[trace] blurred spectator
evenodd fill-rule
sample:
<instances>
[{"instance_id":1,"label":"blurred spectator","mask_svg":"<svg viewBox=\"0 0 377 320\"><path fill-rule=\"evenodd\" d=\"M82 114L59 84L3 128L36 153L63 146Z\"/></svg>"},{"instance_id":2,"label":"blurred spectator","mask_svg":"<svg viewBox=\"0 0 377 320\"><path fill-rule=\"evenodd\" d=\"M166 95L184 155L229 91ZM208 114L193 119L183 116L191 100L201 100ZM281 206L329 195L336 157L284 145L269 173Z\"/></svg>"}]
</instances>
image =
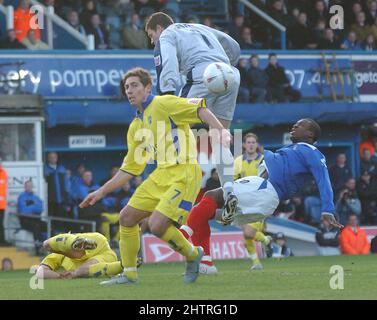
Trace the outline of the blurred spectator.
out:
<instances>
[{"instance_id":1,"label":"blurred spectator","mask_svg":"<svg viewBox=\"0 0 377 320\"><path fill-rule=\"evenodd\" d=\"M348 26L349 26L357 22L357 17L358 13L362 12L362 7L360 3L356 1L354 1L354 2L351 6L351 13L349 14L345 14L345 25Z\"/></svg>"},{"instance_id":2,"label":"blurred spectator","mask_svg":"<svg viewBox=\"0 0 377 320\"><path fill-rule=\"evenodd\" d=\"M31 28L28 32L27 37L24 38L22 42L29 50L49 50L50 48L47 44L36 38L34 29L33 31Z\"/></svg>"},{"instance_id":3,"label":"blurred spectator","mask_svg":"<svg viewBox=\"0 0 377 320\"><path fill-rule=\"evenodd\" d=\"M7 207L8 185L8 175L2 164L2 160L0 157L0 245L6 244L5 243L5 238L4 221L5 211Z\"/></svg>"},{"instance_id":4,"label":"blurred spectator","mask_svg":"<svg viewBox=\"0 0 377 320\"><path fill-rule=\"evenodd\" d=\"M288 247L286 243L286 239L283 233L282 232L278 232L274 237L274 241L272 244L272 257L275 258L282 258L286 257L293 256L293 254L292 250Z\"/></svg>"},{"instance_id":5,"label":"blurred spectator","mask_svg":"<svg viewBox=\"0 0 377 320\"><path fill-rule=\"evenodd\" d=\"M339 234L338 230L331 226L327 220L323 220L318 230L315 235L316 241L320 247L338 247L339 245Z\"/></svg>"},{"instance_id":6,"label":"blurred spectator","mask_svg":"<svg viewBox=\"0 0 377 320\"><path fill-rule=\"evenodd\" d=\"M48 187L48 215L62 217L68 217L68 213L70 209L69 193L70 194L68 177L66 171L65 166L58 164L58 155L54 152L50 152L47 156L47 162L45 166L45 177Z\"/></svg>"},{"instance_id":7,"label":"blurred spectator","mask_svg":"<svg viewBox=\"0 0 377 320\"><path fill-rule=\"evenodd\" d=\"M84 5L84 9L82 11L80 15L80 20L86 30L90 29L92 26L91 20L93 15L98 14L98 13L95 0L86 0Z\"/></svg>"},{"instance_id":8,"label":"blurred spectator","mask_svg":"<svg viewBox=\"0 0 377 320\"><path fill-rule=\"evenodd\" d=\"M7 272L8 271L12 271L13 269L13 263L11 259L9 258L3 258L1 264L1 271Z\"/></svg>"},{"instance_id":9,"label":"blurred spectator","mask_svg":"<svg viewBox=\"0 0 377 320\"><path fill-rule=\"evenodd\" d=\"M376 236L371 240L370 253L376 254L377 252L377 236Z\"/></svg>"},{"instance_id":10,"label":"blurred spectator","mask_svg":"<svg viewBox=\"0 0 377 320\"><path fill-rule=\"evenodd\" d=\"M313 31L310 29L307 23L307 16L305 12L300 12L297 19L296 23L293 24L291 28L288 32L289 33L288 37L291 43L293 49L313 49L317 47L317 44L315 43Z\"/></svg>"},{"instance_id":11,"label":"blurred spectator","mask_svg":"<svg viewBox=\"0 0 377 320\"><path fill-rule=\"evenodd\" d=\"M46 226L45 222L40 219L42 218L37 218L34 216L41 216L43 209L43 202L38 196L33 193L33 186L32 181L26 181L24 185L24 192L20 194L17 200L17 206L21 228L33 233L34 240L39 242L36 247L38 251L39 245L44 239L41 232L46 231Z\"/></svg>"},{"instance_id":12,"label":"blurred spectator","mask_svg":"<svg viewBox=\"0 0 377 320\"><path fill-rule=\"evenodd\" d=\"M291 202L295 209L295 211L293 215L290 218L296 221L303 223L307 223L307 218L305 212L303 200L302 196L299 193L291 198Z\"/></svg>"},{"instance_id":13,"label":"blurred spectator","mask_svg":"<svg viewBox=\"0 0 377 320\"><path fill-rule=\"evenodd\" d=\"M327 21L328 19L328 14L329 12L326 5L325 1L321 0L316 0L314 6L314 10L313 10L309 12L308 11L310 20L312 26L316 25L319 20L323 20Z\"/></svg>"},{"instance_id":14,"label":"blurred spectator","mask_svg":"<svg viewBox=\"0 0 377 320\"><path fill-rule=\"evenodd\" d=\"M239 44L241 49L260 49L261 47L261 45L253 41L252 32L250 27L243 27L241 31L241 35Z\"/></svg>"},{"instance_id":15,"label":"blurred spectator","mask_svg":"<svg viewBox=\"0 0 377 320\"><path fill-rule=\"evenodd\" d=\"M268 77L268 88L267 93L268 101L273 102L273 101L282 102L286 102L288 101L293 102L298 101L301 97L300 92L292 88L288 79L285 73L285 69L279 65L276 54L272 53L273 54L269 54L268 65L265 70Z\"/></svg>"},{"instance_id":16,"label":"blurred spectator","mask_svg":"<svg viewBox=\"0 0 377 320\"><path fill-rule=\"evenodd\" d=\"M346 163L347 161L346 155L343 153L338 154L338 155L336 159L336 163L332 166L329 169L329 174L335 196L336 196L339 191L343 188L348 179L352 177L352 174L350 169Z\"/></svg>"},{"instance_id":17,"label":"blurred spectator","mask_svg":"<svg viewBox=\"0 0 377 320\"><path fill-rule=\"evenodd\" d=\"M106 27L102 24L101 19L99 14L93 14L91 18L91 24L87 29L87 33L89 34L93 34L95 38L95 48L103 50L104 49L109 49L110 47L110 36L109 32Z\"/></svg>"},{"instance_id":18,"label":"blurred spectator","mask_svg":"<svg viewBox=\"0 0 377 320\"><path fill-rule=\"evenodd\" d=\"M354 31L350 31L347 36L347 37L344 41L341 46L341 49L352 51L353 50L362 50L362 48L358 40L355 32Z\"/></svg>"},{"instance_id":19,"label":"blurred spectator","mask_svg":"<svg viewBox=\"0 0 377 320\"><path fill-rule=\"evenodd\" d=\"M131 185L128 183L122 187L120 192L117 194L118 200L118 202L120 210L125 207L128 203L133 193L132 190Z\"/></svg>"},{"instance_id":20,"label":"blurred spectator","mask_svg":"<svg viewBox=\"0 0 377 320\"><path fill-rule=\"evenodd\" d=\"M252 100L259 103L266 101L267 89L268 80L268 76L265 70L261 69L259 66L259 57L256 55L252 55L250 59L250 67L247 73L248 84L250 85L250 92Z\"/></svg>"},{"instance_id":21,"label":"blurred spectator","mask_svg":"<svg viewBox=\"0 0 377 320\"><path fill-rule=\"evenodd\" d=\"M15 30L11 29L10 28L7 32L7 38L0 42L0 48L7 49L26 49L26 47L21 43L20 43L16 37L16 35Z\"/></svg>"},{"instance_id":22,"label":"blurred spectator","mask_svg":"<svg viewBox=\"0 0 377 320\"><path fill-rule=\"evenodd\" d=\"M203 18L202 23L204 25L211 28L218 29L220 28L214 24L212 18L208 16L207 16Z\"/></svg>"},{"instance_id":23,"label":"blurred spectator","mask_svg":"<svg viewBox=\"0 0 377 320\"><path fill-rule=\"evenodd\" d=\"M360 218L361 214L361 203L358 197L356 190L356 183L355 179L351 178L347 181L345 188L340 191L338 199L335 206L335 210L341 224L345 225L348 219L351 214L356 215Z\"/></svg>"},{"instance_id":24,"label":"blurred spectator","mask_svg":"<svg viewBox=\"0 0 377 320\"><path fill-rule=\"evenodd\" d=\"M320 48L321 42L324 36L325 31L326 27L326 20L320 19L319 19L315 25L313 31L313 40L317 45L318 48Z\"/></svg>"},{"instance_id":25,"label":"blurred spectator","mask_svg":"<svg viewBox=\"0 0 377 320\"><path fill-rule=\"evenodd\" d=\"M156 12L160 10L160 2L155 0L134 0L134 9L137 14L144 19L145 18Z\"/></svg>"},{"instance_id":26,"label":"blurred spectator","mask_svg":"<svg viewBox=\"0 0 377 320\"><path fill-rule=\"evenodd\" d=\"M240 73L240 80L241 78L240 85L238 95L238 102L243 103L248 103L250 100L250 85L248 76L247 59L241 58L238 63L237 67Z\"/></svg>"},{"instance_id":27,"label":"blurred spectator","mask_svg":"<svg viewBox=\"0 0 377 320\"><path fill-rule=\"evenodd\" d=\"M139 15L135 13L135 14L132 15L131 19L131 23L122 30L122 34L123 48L134 49L148 49L148 38L144 30L143 30Z\"/></svg>"},{"instance_id":28,"label":"blurred spectator","mask_svg":"<svg viewBox=\"0 0 377 320\"><path fill-rule=\"evenodd\" d=\"M376 17L373 24L370 27L370 31L373 35L376 40L377 38L377 17Z\"/></svg>"},{"instance_id":29,"label":"blurred spectator","mask_svg":"<svg viewBox=\"0 0 377 320\"><path fill-rule=\"evenodd\" d=\"M376 151L375 146L376 141L377 143L377 136L375 136L370 133L369 132L369 136L367 140L362 142L360 145L359 152L360 152L360 156L363 160L364 152L364 150L367 149L371 152L370 153L372 156L373 157Z\"/></svg>"},{"instance_id":30,"label":"blurred spectator","mask_svg":"<svg viewBox=\"0 0 377 320\"><path fill-rule=\"evenodd\" d=\"M81 163L77 165L75 170L76 170L75 174L72 175L70 180L71 188L71 195L73 199L77 199L77 192L79 184L83 183L82 182L82 176L83 174L86 170L86 168L84 164Z\"/></svg>"},{"instance_id":31,"label":"blurred spectator","mask_svg":"<svg viewBox=\"0 0 377 320\"><path fill-rule=\"evenodd\" d=\"M239 14L235 16L233 20L228 27L229 35L238 42L241 42L241 34L242 30L245 25L245 19L243 15Z\"/></svg>"},{"instance_id":32,"label":"blurred spectator","mask_svg":"<svg viewBox=\"0 0 377 320\"><path fill-rule=\"evenodd\" d=\"M361 203L362 211L361 222L367 224L377 224L377 177L372 177L368 171L363 171L357 185L357 192L359 196Z\"/></svg>"},{"instance_id":33,"label":"blurred spectator","mask_svg":"<svg viewBox=\"0 0 377 320\"><path fill-rule=\"evenodd\" d=\"M351 26L350 30L355 32L357 40L360 42L363 42L366 38L370 31L369 25L368 27L366 24L366 20L365 13L361 11L357 15L356 23Z\"/></svg>"},{"instance_id":34,"label":"blurred spectator","mask_svg":"<svg viewBox=\"0 0 377 320\"><path fill-rule=\"evenodd\" d=\"M102 199L102 203L105 211L110 213L119 212L120 210L118 203L118 194L121 192L122 188L118 188L113 190L113 191L109 193ZM119 167L114 166L116 167L111 168L110 174L109 177L101 182L101 185L105 185L104 184L115 176L119 169Z\"/></svg>"},{"instance_id":35,"label":"blurred spectator","mask_svg":"<svg viewBox=\"0 0 377 320\"><path fill-rule=\"evenodd\" d=\"M267 13L274 19L281 24L287 27L289 19L285 13L284 10L284 2L281 0L273 0L270 8ZM280 31L273 26L270 25L268 26L271 39L270 44L271 48L276 48L281 46Z\"/></svg>"},{"instance_id":36,"label":"blurred spectator","mask_svg":"<svg viewBox=\"0 0 377 320\"><path fill-rule=\"evenodd\" d=\"M331 49L336 50L340 49L340 44L338 40L337 41L336 36L334 32L331 28L326 28L324 32L324 35L322 39L320 40L319 45L319 49Z\"/></svg>"},{"instance_id":37,"label":"blurred spectator","mask_svg":"<svg viewBox=\"0 0 377 320\"><path fill-rule=\"evenodd\" d=\"M340 235L339 239L341 250L343 254L351 255L368 254L370 253L370 245L367 238L365 231L359 227L358 223L358 219L356 215L353 214L349 216L347 225L342 231Z\"/></svg>"},{"instance_id":38,"label":"blurred spectator","mask_svg":"<svg viewBox=\"0 0 377 320\"><path fill-rule=\"evenodd\" d=\"M70 25L77 31L83 35L86 36L86 31L84 27L80 22L79 15L77 11L73 10L71 10L68 14L67 20Z\"/></svg>"},{"instance_id":39,"label":"blurred spectator","mask_svg":"<svg viewBox=\"0 0 377 320\"><path fill-rule=\"evenodd\" d=\"M377 161L372 160L372 156L369 149L364 149L363 158L362 156L361 162L361 166L360 168L362 173L366 172L369 174L373 175L377 175Z\"/></svg>"},{"instance_id":40,"label":"blurred spectator","mask_svg":"<svg viewBox=\"0 0 377 320\"><path fill-rule=\"evenodd\" d=\"M188 16L186 21L187 23L191 23L195 24L200 23L200 21L198 17L194 15L189 15L191 16Z\"/></svg>"},{"instance_id":41,"label":"blurred spectator","mask_svg":"<svg viewBox=\"0 0 377 320\"><path fill-rule=\"evenodd\" d=\"M265 70L268 77L268 101L286 102L287 99L284 93L285 88L289 85L289 81L285 73L284 68L278 65L277 58L276 54L269 54L268 65Z\"/></svg>"},{"instance_id":42,"label":"blurred spectator","mask_svg":"<svg viewBox=\"0 0 377 320\"><path fill-rule=\"evenodd\" d=\"M321 209L322 207L319 193L318 188L314 180L310 180L305 186L303 190L306 196L304 199L304 203L305 211L308 216L308 221L310 224L318 226L320 224L321 220Z\"/></svg>"},{"instance_id":43,"label":"blurred spectator","mask_svg":"<svg viewBox=\"0 0 377 320\"><path fill-rule=\"evenodd\" d=\"M375 0L370 0L368 1L367 2L366 20L366 21L368 25L372 25L377 17L377 1Z\"/></svg>"},{"instance_id":44,"label":"blurred spectator","mask_svg":"<svg viewBox=\"0 0 377 320\"><path fill-rule=\"evenodd\" d=\"M101 202L97 202L97 203L91 206L84 208L78 208L78 218L81 220L88 220L96 222L96 229L100 230L101 214L105 211ZM83 173L82 179L82 183L78 184L77 197L79 203L83 201L89 193L93 192L99 189L101 187L93 182L93 176L91 171L88 170Z\"/></svg>"},{"instance_id":45,"label":"blurred spectator","mask_svg":"<svg viewBox=\"0 0 377 320\"><path fill-rule=\"evenodd\" d=\"M36 19L33 18L35 14L30 12L30 0L21 0L18 8L14 12L14 28L16 35L17 40L20 42L26 37L30 29L34 29L36 39L40 40L41 37L40 30L37 23L36 24Z\"/></svg>"},{"instance_id":46,"label":"blurred spectator","mask_svg":"<svg viewBox=\"0 0 377 320\"><path fill-rule=\"evenodd\" d=\"M366 51L375 51L377 48L376 40L375 39L373 35L374 34L368 34L363 44L363 49Z\"/></svg>"},{"instance_id":47,"label":"blurred spectator","mask_svg":"<svg viewBox=\"0 0 377 320\"><path fill-rule=\"evenodd\" d=\"M205 191L208 191L219 188L221 185L220 183L218 174L216 168L213 168L211 171L211 175L209 179L207 180L205 188Z\"/></svg>"}]
</instances>

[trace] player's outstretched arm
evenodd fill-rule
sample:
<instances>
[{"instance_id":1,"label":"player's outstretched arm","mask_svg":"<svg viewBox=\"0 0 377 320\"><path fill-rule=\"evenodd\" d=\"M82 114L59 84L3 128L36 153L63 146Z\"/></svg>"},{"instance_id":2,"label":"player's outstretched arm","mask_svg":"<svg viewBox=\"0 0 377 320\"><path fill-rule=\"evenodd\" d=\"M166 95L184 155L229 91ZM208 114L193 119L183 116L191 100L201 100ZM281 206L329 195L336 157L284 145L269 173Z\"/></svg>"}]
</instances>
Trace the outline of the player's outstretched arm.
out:
<instances>
[{"instance_id":1,"label":"player's outstretched arm","mask_svg":"<svg viewBox=\"0 0 377 320\"><path fill-rule=\"evenodd\" d=\"M61 275L59 273L52 270L46 266L44 265L40 265L37 270L36 275L38 279L60 279L61 277Z\"/></svg>"},{"instance_id":2,"label":"player's outstretched arm","mask_svg":"<svg viewBox=\"0 0 377 320\"><path fill-rule=\"evenodd\" d=\"M100 200L109 193L116 189L121 187L128 183L134 176L128 173L121 170L118 170L118 171L114 177L107 182L102 187L95 191L89 194L79 205L80 208L84 208L90 206L88 205L93 205Z\"/></svg>"},{"instance_id":3,"label":"player's outstretched arm","mask_svg":"<svg viewBox=\"0 0 377 320\"><path fill-rule=\"evenodd\" d=\"M211 129L214 129L219 130L221 138L221 142L224 146L229 148L232 140L232 136L229 131L224 128L224 127L216 117L209 109L205 108L199 108L198 113L198 115L201 120L209 125ZM213 140L218 143L220 141Z\"/></svg>"}]
</instances>

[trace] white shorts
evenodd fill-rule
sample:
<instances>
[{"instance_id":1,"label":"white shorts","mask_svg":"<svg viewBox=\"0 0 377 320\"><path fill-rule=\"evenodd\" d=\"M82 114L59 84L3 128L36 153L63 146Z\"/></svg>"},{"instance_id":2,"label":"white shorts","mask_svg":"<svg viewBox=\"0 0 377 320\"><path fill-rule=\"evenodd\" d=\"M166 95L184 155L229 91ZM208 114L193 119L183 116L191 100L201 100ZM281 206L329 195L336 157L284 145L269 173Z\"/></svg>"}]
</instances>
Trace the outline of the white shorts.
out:
<instances>
[{"instance_id":1,"label":"white shorts","mask_svg":"<svg viewBox=\"0 0 377 320\"><path fill-rule=\"evenodd\" d=\"M240 74L237 68L232 67L235 73L237 81L232 90L224 94L215 94L209 91L206 87L203 82L203 75L204 71L208 64L201 64L192 69L191 73L187 76L187 83L182 89L180 93L180 97L195 98L205 98L208 109L212 111L217 118L230 121L233 120L234 113L239 89L240 83Z\"/></svg>"},{"instance_id":2,"label":"white shorts","mask_svg":"<svg viewBox=\"0 0 377 320\"><path fill-rule=\"evenodd\" d=\"M278 206L279 204L279 198L277 193L273 186L269 181L257 176L250 176L239 179L234 182L234 193L238 199L238 212L235 217L234 224L240 225L253 222L260 221L273 214Z\"/></svg>"}]
</instances>

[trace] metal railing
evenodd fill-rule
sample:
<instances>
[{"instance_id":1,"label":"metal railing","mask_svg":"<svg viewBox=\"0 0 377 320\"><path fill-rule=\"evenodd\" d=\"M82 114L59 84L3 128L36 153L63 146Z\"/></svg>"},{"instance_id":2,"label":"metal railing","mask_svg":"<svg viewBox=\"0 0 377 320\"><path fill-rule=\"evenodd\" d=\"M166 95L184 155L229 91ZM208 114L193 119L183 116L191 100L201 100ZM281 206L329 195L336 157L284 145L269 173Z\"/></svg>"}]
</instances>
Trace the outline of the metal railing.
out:
<instances>
[{"instance_id":1,"label":"metal railing","mask_svg":"<svg viewBox=\"0 0 377 320\"><path fill-rule=\"evenodd\" d=\"M47 226L47 238L50 238L52 235L52 222L56 221L61 222L65 222L71 224L84 225L82 224L91 226L91 231L89 232L95 232L96 230L96 223L95 221L87 220L80 220L68 218L64 218L51 216L29 215L12 214L12 216L29 218L36 219L46 222ZM21 227L5 227L4 230L26 230ZM22 239L17 241L22 242Z\"/></svg>"},{"instance_id":2,"label":"metal railing","mask_svg":"<svg viewBox=\"0 0 377 320\"><path fill-rule=\"evenodd\" d=\"M5 7L4 5L0 4L0 12L1 12L5 15L6 19L6 30L13 29L13 22L14 10L13 6L7 6Z\"/></svg>"},{"instance_id":3,"label":"metal railing","mask_svg":"<svg viewBox=\"0 0 377 320\"><path fill-rule=\"evenodd\" d=\"M249 1L247 0L238 0L242 3L248 8L254 12L263 19L280 31L281 50L285 50L286 48L286 27L284 26L274 19L267 14Z\"/></svg>"},{"instance_id":4,"label":"metal railing","mask_svg":"<svg viewBox=\"0 0 377 320\"><path fill-rule=\"evenodd\" d=\"M46 7L41 3L35 0L31 0L31 4L40 6L43 8L43 12L46 18L47 22L47 37L50 48L53 48L53 40L54 36L53 29L53 23L64 29L64 30L83 44L84 44L87 50L94 50L95 46L94 35L85 36L76 30L67 22L63 19L54 13L54 7L50 6Z\"/></svg>"}]
</instances>

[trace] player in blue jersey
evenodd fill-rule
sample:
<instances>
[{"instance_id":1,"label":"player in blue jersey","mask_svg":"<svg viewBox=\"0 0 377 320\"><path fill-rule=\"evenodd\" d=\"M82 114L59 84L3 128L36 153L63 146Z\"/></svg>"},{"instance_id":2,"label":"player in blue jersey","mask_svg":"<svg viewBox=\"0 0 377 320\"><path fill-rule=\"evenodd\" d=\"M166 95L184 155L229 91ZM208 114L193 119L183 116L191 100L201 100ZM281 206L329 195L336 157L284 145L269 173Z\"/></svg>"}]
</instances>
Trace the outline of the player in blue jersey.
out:
<instances>
[{"instance_id":1,"label":"player in blue jersey","mask_svg":"<svg viewBox=\"0 0 377 320\"><path fill-rule=\"evenodd\" d=\"M300 190L309 179L314 178L319 190L322 206L322 219L327 220L330 225L339 228L343 227L335 220L334 213L333 193L324 156L314 145L320 136L321 132L320 126L312 119L302 119L292 126L291 134L291 140L293 144L283 147L275 152L265 151L264 160L259 167L258 176L250 176L236 180L234 186L234 192L238 200L237 214L231 215L223 214L222 210L217 210L224 206L223 188L208 191L199 203L191 210L187 224L193 233L191 238L194 245L203 247L205 257L210 256L210 229L208 221L215 218L224 224L233 223L239 225L262 220L274 213L280 201L288 199Z\"/></svg>"}]
</instances>

